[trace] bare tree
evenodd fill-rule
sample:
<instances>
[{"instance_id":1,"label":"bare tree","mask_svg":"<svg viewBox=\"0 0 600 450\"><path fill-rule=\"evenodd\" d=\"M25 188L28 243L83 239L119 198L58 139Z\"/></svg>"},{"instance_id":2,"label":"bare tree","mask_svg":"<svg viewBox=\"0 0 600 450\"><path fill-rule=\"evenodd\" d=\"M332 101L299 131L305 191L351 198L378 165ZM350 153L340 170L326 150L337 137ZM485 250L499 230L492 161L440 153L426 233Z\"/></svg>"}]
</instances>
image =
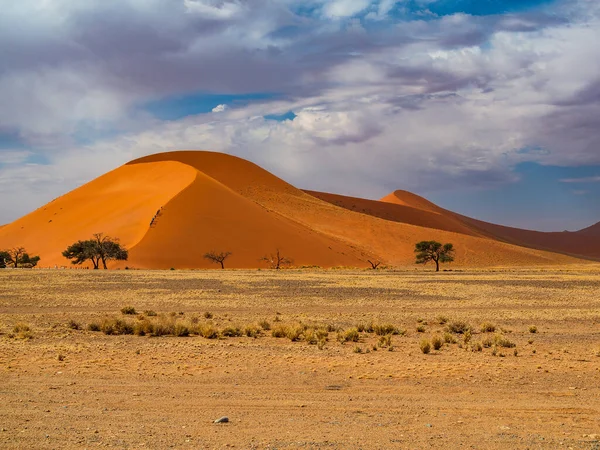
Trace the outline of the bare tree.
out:
<instances>
[{"instance_id":1,"label":"bare tree","mask_svg":"<svg viewBox=\"0 0 600 450\"><path fill-rule=\"evenodd\" d=\"M373 270L376 270L381 263L381 261L377 260L372 260L374 261L368 260L367 260L371 265Z\"/></svg>"},{"instance_id":2,"label":"bare tree","mask_svg":"<svg viewBox=\"0 0 600 450\"><path fill-rule=\"evenodd\" d=\"M220 264L222 269L224 269L224 261L233 253L229 252L221 252L217 253L216 251L211 251L204 254L204 258L211 261L212 262L218 264Z\"/></svg>"},{"instance_id":3,"label":"bare tree","mask_svg":"<svg viewBox=\"0 0 600 450\"><path fill-rule=\"evenodd\" d=\"M10 259L6 262L8 262L13 265L14 265L14 268L17 268L20 261L23 255L26 251L25 248L21 247L16 247L9 250L7 250Z\"/></svg>"},{"instance_id":4,"label":"bare tree","mask_svg":"<svg viewBox=\"0 0 600 450\"><path fill-rule=\"evenodd\" d=\"M282 266L291 265L293 262L291 259L281 255L280 249L277 249L275 254L270 254L272 255L262 257L259 261L264 261L268 263L272 269L280 270Z\"/></svg>"}]
</instances>

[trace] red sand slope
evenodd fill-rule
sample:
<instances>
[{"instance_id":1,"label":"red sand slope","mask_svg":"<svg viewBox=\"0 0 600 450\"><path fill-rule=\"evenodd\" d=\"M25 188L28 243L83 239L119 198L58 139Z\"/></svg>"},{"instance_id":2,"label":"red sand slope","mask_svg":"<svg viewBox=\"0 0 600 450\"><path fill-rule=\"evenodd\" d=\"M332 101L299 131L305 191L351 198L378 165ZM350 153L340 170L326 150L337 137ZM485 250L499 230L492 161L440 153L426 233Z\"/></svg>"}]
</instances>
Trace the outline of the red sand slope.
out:
<instances>
[{"instance_id":1,"label":"red sand slope","mask_svg":"<svg viewBox=\"0 0 600 450\"><path fill-rule=\"evenodd\" d=\"M192 268L217 267L201 257L206 252L212 250L233 252L226 265L230 267L266 267L259 258L280 248L284 255L294 259L295 265L346 266L366 267L370 258L396 265L412 265L414 261L414 244L420 240L431 239L454 243L457 248L457 266L474 266L556 264L582 261L565 256L516 246L490 239L487 229L460 218L413 194L399 191L388 197L389 202L377 202L327 194L303 192L252 163L229 155L211 152L181 151L148 156L131 162L67 194L26 216L0 229L0 248L22 245L31 253L42 255L41 266L68 265L60 254L69 243L90 237L92 233L102 232L119 238L130 251L129 266L140 268ZM163 211L151 228L150 221L160 206Z\"/></svg>"},{"instance_id":2,"label":"red sand slope","mask_svg":"<svg viewBox=\"0 0 600 450\"><path fill-rule=\"evenodd\" d=\"M578 234L587 236L600 237L600 222L587 228L581 230L576 233Z\"/></svg>"},{"instance_id":3,"label":"red sand slope","mask_svg":"<svg viewBox=\"0 0 600 450\"><path fill-rule=\"evenodd\" d=\"M521 246L591 259L600 259L600 223L575 233L563 232L539 232L514 228L488 223L457 214L451 211L445 210L421 197L406 191L395 191L378 201L374 201L317 192L309 192L314 196L347 209L393 221L422 226L474 236L487 237L497 241L504 242Z\"/></svg>"}]
</instances>

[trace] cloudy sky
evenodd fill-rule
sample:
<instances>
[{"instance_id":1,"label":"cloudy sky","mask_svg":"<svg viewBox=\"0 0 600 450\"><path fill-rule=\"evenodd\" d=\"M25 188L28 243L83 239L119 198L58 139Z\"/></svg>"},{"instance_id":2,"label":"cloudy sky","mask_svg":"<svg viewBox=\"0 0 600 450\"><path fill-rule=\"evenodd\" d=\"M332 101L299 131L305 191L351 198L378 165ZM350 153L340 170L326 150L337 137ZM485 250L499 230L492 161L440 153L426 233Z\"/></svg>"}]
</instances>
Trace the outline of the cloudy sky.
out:
<instances>
[{"instance_id":1,"label":"cloudy sky","mask_svg":"<svg viewBox=\"0 0 600 450\"><path fill-rule=\"evenodd\" d=\"M455 211L502 224L545 230L579 229L600 221L600 3L594 0L14 0L0 0L0 223L9 222L109 170L141 155L178 149L204 149L231 153L255 162L298 187L377 199L395 189L411 190Z\"/></svg>"}]
</instances>

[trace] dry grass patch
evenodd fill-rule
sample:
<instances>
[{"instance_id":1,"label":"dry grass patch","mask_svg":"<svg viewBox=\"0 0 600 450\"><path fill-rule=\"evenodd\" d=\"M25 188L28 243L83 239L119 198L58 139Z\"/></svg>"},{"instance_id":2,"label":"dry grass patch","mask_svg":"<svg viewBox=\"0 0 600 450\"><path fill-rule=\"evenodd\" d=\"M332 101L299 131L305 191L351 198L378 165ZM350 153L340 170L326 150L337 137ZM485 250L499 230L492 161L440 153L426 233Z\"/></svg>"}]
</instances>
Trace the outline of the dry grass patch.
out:
<instances>
[{"instance_id":1,"label":"dry grass patch","mask_svg":"<svg viewBox=\"0 0 600 450\"><path fill-rule=\"evenodd\" d=\"M446 331L447 331L451 333L458 334L464 334L471 331L472 328L471 325L464 321L453 321L447 324Z\"/></svg>"},{"instance_id":2,"label":"dry grass patch","mask_svg":"<svg viewBox=\"0 0 600 450\"><path fill-rule=\"evenodd\" d=\"M480 330L481 330L482 333L491 333L496 331L496 326L493 324L488 322L484 322L481 326Z\"/></svg>"}]
</instances>

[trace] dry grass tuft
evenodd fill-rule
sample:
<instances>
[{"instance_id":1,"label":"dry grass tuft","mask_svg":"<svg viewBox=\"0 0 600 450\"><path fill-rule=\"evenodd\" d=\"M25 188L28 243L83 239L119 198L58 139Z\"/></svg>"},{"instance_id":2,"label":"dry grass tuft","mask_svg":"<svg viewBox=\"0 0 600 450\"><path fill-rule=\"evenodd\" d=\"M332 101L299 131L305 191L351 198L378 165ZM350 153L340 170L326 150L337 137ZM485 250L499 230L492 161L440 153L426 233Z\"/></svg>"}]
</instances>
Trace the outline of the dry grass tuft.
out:
<instances>
[{"instance_id":1,"label":"dry grass tuft","mask_svg":"<svg viewBox=\"0 0 600 450\"><path fill-rule=\"evenodd\" d=\"M431 350L431 345L428 339L422 339L420 342L420 348L423 354L429 354Z\"/></svg>"},{"instance_id":2,"label":"dry grass tuft","mask_svg":"<svg viewBox=\"0 0 600 450\"><path fill-rule=\"evenodd\" d=\"M472 329L471 325L463 321L453 321L448 324L446 328L446 331L456 334L464 334Z\"/></svg>"},{"instance_id":3,"label":"dry grass tuft","mask_svg":"<svg viewBox=\"0 0 600 450\"><path fill-rule=\"evenodd\" d=\"M482 324L480 329L482 333L489 333L494 332L496 331L496 327L494 324L487 322L486 322Z\"/></svg>"},{"instance_id":4,"label":"dry grass tuft","mask_svg":"<svg viewBox=\"0 0 600 450\"><path fill-rule=\"evenodd\" d=\"M69 329L76 330L80 330L81 328L81 324L78 322L72 319L71 319L67 322L67 326Z\"/></svg>"},{"instance_id":5,"label":"dry grass tuft","mask_svg":"<svg viewBox=\"0 0 600 450\"><path fill-rule=\"evenodd\" d=\"M431 342L433 347L436 351L441 349L444 343L444 342L441 337L436 335L436 336L433 337Z\"/></svg>"},{"instance_id":6,"label":"dry grass tuft","mask_svg":"<svg viewBox=\"0 0 600 450\"><path fill-rule=\"evenodd\" d=\"M122 308L120 310L123 315L136 315L137 313L136 309L132 306L126 306Z\"/></svg>"}]
</instances>

